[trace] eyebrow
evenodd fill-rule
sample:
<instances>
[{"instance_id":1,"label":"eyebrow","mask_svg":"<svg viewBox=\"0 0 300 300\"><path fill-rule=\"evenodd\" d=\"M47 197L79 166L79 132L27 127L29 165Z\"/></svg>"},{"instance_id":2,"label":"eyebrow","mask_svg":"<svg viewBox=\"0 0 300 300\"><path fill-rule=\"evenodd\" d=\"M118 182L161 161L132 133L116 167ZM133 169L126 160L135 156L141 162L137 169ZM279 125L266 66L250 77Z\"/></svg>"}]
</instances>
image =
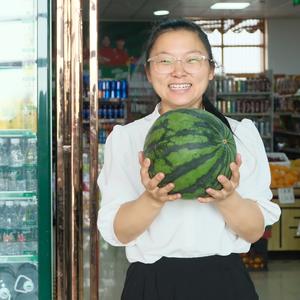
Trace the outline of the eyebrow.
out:
<instances>
[{"instance_id":1,"label":"eyebrow","mask_svg":"<svg viewBox=\"0 0 300 300\"><path fill-rule=\"evenodd\" d=\"M204 53L199 50L192 50L187 52L183 55L187 55L196 53L202 55L206 56L208 55ZM176 56L168 52L164 51L163 51L161 52L160 52L152 56L152 57L157 56L163 54L164 54L168 55L173 56L175 57Z\"/></svg>"}]
</instances>

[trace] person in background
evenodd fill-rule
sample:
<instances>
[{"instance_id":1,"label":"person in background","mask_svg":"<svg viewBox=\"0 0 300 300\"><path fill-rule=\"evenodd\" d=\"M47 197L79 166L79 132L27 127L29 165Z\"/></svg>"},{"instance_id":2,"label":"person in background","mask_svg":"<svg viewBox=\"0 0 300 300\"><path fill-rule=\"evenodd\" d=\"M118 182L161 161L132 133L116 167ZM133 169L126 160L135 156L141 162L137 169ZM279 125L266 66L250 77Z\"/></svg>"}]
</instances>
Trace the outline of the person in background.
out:
<instances>
[{"instance_id":1,"label":"person in background","mask_svg":"<svg viewBox=\"0 0 300 300\"><path fill-rule=\"evenodd\" d=\"M102 40L101 46L99 50L99 64L102 65L111 65L114 57L114 52L112 47L111 46L111 41L109 37L110 36L105 35Z\"/></svg>"},{"instance_id":2,"label":"person in background","mask_svg":"<svg viewBox=\"0 0 300 300\"><path fill-rule=\"evenodd\" d=\"M126 258L130 261L121 300L257 300L258 296L248 273L239 255L248 251L252 243L260 239L266 226L275 223L280 217L280 207L271 201L270 174L268 162L262 140L253 122L248 119L237 121L226 117L218 111L205 95L209 83L214 77L215 65L210 44L206 35L198 25L187 20L165 20L154 28L147 45L145 68L146 74L160 100L152 114L124 126L116 125L107 139L103 166L98 181L101 193L101 204L98 216L98 227L103 238L112 245L126 247ZM230 164L232 174L231 179L221 175L216 179L224 186L221 190L207 189L208 197L191 200L182 200L180 194L170 194L174 187L173 183L158 187L165 174L159 173L150 179L148 171L151 161L141 153L147 132L160 115L178 108L195 108L204 109L219 118L234 134L238 154L235 161Z\"/></svg>"},{"instance_id":3,"label":"person in background","mask_svg":"<svg viewBox=\"0 0 300 300\"><path fill-rule=\"evenodd\" d=\"M117 37L115 42L116 46L113 50L113 54L112 65L117 66L122 66L126 65L130 62L130 58L125 47L125 38L122 36L118 36L120 37Z\"/></svg>"}]
</instances>

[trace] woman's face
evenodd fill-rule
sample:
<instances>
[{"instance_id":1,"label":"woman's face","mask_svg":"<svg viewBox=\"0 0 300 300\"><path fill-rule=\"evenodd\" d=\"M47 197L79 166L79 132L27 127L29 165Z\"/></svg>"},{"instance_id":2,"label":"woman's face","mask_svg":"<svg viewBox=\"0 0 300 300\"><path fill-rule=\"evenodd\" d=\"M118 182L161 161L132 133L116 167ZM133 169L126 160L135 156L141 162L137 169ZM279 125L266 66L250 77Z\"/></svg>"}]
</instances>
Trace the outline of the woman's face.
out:
<instances>
[{"instance_id":1,"label":"woman's face","mask_svg":"<svg viewBox=\"0 0 300 300\"><path fill-rule=\"evenodd\" d=\"M153 66L154 62L146 69L147 78L160 98L161 98L161 114L169 110L179 108L196 108L201 107L202 97L207 88L209 81L213 79L214 74L214 70L210 67L209 63L206 59L203 63L199 72L191 74L185 71L182 62L176 61L174 70L171 73L165 74L158 73ZM156 40L150 53L150 58L162 54L167 54L180 59L191 53L199 53L207 57L209 56L202 42L199 38L196 33L185 30L177 30L161 34Z\"/></svg>"}]
</instances>

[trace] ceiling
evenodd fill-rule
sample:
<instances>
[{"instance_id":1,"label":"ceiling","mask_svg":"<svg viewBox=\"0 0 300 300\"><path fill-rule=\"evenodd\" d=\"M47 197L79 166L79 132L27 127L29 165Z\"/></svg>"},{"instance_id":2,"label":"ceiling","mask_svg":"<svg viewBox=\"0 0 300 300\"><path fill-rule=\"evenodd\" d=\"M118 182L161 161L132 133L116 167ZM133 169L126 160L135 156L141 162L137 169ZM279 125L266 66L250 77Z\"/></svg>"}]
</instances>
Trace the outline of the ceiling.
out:
<instances>
[{"instance_id":1,"label":"ceiling","mask_svg":"<svg viewBox=\"0 0 300 300\"><path fill-rule=\"evenodd\" d=\"M212 0L98 0L100 13L98 14L101 21L152 21L157 18L162 18L153 16L153 10L164 9L171 11L169 17L192 17L208 19L217 18L287 18L300 18L300 5L294 7L291 0L247 0L243 1L233 0L224 1ZM210 10L210 6L217 2L246 2L246 1L250 2L250 6L243 10L233 11L235 10L225 11ZM87 11L89 0L84 0L84 11Z\"/></svg>"}]
</instances>

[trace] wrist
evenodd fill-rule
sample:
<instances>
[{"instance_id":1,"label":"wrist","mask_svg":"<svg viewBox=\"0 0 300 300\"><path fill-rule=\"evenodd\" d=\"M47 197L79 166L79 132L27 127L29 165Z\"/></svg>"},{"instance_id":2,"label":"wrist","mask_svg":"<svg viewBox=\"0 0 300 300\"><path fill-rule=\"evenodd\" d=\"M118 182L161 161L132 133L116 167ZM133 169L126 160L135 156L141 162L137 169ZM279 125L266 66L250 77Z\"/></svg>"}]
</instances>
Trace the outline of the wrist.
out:
<instances>
[{"instance_id":1,"label":"wrist","mask_svg":"<svg viewBox=\"0 0 300 300\"><path fill-rule=\"evenodd\" d=\"M148 206L150 206L155 209L159 209L159 210L164 206L164 202L160 201L154 197L153 197L151 193L147 191L145 191L142 195L143 202L144 200Z\"/></svg>"}]
</instances>

